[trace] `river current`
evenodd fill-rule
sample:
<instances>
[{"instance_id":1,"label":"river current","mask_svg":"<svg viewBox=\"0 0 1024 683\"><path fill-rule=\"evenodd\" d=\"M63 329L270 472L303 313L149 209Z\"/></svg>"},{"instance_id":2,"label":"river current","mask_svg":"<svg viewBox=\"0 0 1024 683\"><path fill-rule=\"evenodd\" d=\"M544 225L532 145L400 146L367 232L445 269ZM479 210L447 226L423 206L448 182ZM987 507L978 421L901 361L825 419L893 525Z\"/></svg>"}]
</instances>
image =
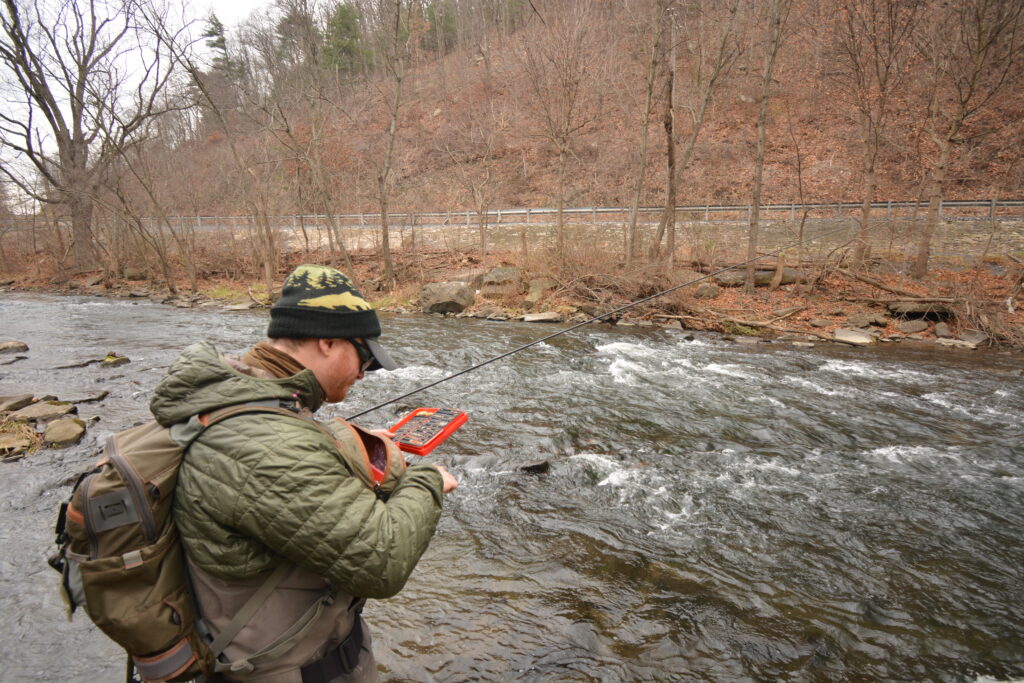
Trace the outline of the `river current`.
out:
<instances>
[{"instance_id":1,"label":"river current","mask_svg":"<svg viewBox=\"0 0 1024 683\"><path fill-rule=\"evenodd\" d=\"M1024 677L1024 364L1019 356L899 347L870 349L737 345L710 335L596 325L572 332L359 419L366 427L388 427L413 407L441 405L468 411L471 421L428 459L448 466L462 483L448 500L437 534L405 589L392 600L370 602L366 610L384 680L710 680L900 680L989 681ZM0 680L123 681L123 656L82 616L66 621L54 573L46 564L56 507L106 434L147 420L149 393L182 346L206 338L227 353L240 352L263 335L265 313L185 310L144 302L0 294L0 337L29 343L28 359L0 367L0 395L31 393L76 400L110 390L104 402L80 404L80 417L98 417L82 444L0 465ZM370 375L340 404L320 414L345 416L550 333L550 326L413 316L383 316L384 341L402 368ZM131 357L123 367L54 369L111 352ZM529 474L521 467L548 462L547 471Z\"/></svg>"}]
</instances>

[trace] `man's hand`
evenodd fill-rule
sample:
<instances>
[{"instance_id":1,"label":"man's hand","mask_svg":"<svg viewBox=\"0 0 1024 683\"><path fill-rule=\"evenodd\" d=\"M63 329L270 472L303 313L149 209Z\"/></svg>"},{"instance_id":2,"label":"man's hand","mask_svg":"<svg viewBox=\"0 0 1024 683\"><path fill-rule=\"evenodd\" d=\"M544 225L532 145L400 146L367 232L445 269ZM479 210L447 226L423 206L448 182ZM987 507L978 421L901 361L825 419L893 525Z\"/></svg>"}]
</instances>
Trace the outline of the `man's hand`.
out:
<instances>
[{"instance_id":1,"label":"man's hand","mask_svg":"<svg viewBox=\"0 0 1024 683\"><path fill-rule=\"evenodd\" d=\"M447 494L455 490L458 486L458 482L453 475L449 473L445 467L439 465L435 465L441 474L443 479L443 493Z\"/></svg>"}]
</instances>

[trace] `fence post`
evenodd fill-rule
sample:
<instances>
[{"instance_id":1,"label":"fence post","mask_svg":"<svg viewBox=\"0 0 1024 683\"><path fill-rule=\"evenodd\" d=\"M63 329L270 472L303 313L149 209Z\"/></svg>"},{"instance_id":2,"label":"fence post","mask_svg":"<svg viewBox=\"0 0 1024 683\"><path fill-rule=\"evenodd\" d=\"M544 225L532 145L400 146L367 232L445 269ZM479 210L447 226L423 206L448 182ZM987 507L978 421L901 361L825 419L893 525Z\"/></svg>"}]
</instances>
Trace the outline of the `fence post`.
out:
<instances>
[{"instance_id":1,"label":"fence post","mask_svg":"<svg viewBox=\"0 0 1024 683\"><path fill-rule=\"evenodd\" d=\"M531 219L531 209L527 207L526 214L526 223L530 225Z\"/></svg>"},{"instance_id":2,"label":"fence post","mask_svg":"<svg viewBox=\"0 0 1024 683\"><path fill-rule=\"evenodd\" d=\"M991 221L995 221L996 207L996 199L992 198L990 202L990 209L989 216Z\"/></svg>"},{"instance_id":3,"label":"fence post","mask_svg":"<svg viewBox=\"0 0 1024 683\"><path fill-rule=\"evenodd\" d=\"M497 223L501 225L502 219L502 214L501 209L497 209Z\"/></svg>"},{"instance_id":4,"label":"fence post","mask_svg":"<svg viewBox=\"0 0 1024 683\"><path fill-rule=\"evenodd\" d=\"M942 210L943 212L943 199L940 198L938 204L938 216L939 220L943 220Z\"/></svg>"}]
</instances>

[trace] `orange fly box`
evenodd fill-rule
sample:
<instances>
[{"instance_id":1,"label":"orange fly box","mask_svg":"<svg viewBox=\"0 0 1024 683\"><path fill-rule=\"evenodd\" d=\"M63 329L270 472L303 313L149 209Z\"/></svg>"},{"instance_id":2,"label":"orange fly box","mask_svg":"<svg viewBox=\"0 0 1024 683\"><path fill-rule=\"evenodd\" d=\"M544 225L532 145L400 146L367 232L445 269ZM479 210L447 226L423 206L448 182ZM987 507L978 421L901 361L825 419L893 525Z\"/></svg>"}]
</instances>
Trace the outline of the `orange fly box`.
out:
<instances>
[{"instance_id":1,"label":"orange fly box","mask_svg":"<svg viewBox=\"0 0 1024 683\"><path fill-rule=\"evenodd\" d=\"M442 408L417 408L390 429L395 434L394 441L401 450L421 456L427 455L460 427L468 421L468 413Z\"/></svg>"}]
</instances>

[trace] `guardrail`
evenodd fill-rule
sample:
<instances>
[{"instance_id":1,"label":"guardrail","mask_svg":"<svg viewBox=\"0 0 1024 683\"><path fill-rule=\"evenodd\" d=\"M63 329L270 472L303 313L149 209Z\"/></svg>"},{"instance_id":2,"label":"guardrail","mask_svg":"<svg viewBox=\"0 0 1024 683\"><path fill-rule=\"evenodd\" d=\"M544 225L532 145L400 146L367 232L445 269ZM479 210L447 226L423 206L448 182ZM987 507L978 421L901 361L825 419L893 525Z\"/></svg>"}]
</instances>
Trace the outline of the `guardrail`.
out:
<instances>
[{"instance_id":1,"label":"guardrail","mask_svg":"<svg viewBox=\"0 0 1024 683\"><path fill-rule=\"evenodd\" d=\"M397 225L449 224L462 223L473 224L479 221L479 213L475 210L456 210L440 212L390 212L389 221ZM834 212L837 216L861 210L862 202L817 202L813 203L778 203L761 205L759 211L764 214L787 212L794 218L803 211L818 212ZM989 216L996 217L1007 210L1018 209L1024 217L1024 199L986 199L982 200L941 200L939 207L940 217L954 218L945 214L948 209L986 209ZM554 217L559 210L553 208L508 208L487 210L485 214L489 223L532 223L534 218ZM749 214L752 205L682 205L676 207L677 216L698 215L703 214L705 220L715 220L719 214ZM563 214L570 217L590 216L594 219L619 215L625 221L630 209L623 207L574 207L563 209ZM928 208L928 201L880 201L872 203L872 210L885 210L885 217L891 218L898 212L908 209L921 213ZM336 221L364 226L380 223L380 213L345 213L333 215ZM287 220L325 221L327 217L321 214L299 214L270 217L274 221L280 223ZM664 207L640 207L637 214L649 220L660 217ZM195 219L199 228L207 221L221 222L231 217L200 216L196 217L175 217L174 220Z\"/></svg>"}]
</instances>

